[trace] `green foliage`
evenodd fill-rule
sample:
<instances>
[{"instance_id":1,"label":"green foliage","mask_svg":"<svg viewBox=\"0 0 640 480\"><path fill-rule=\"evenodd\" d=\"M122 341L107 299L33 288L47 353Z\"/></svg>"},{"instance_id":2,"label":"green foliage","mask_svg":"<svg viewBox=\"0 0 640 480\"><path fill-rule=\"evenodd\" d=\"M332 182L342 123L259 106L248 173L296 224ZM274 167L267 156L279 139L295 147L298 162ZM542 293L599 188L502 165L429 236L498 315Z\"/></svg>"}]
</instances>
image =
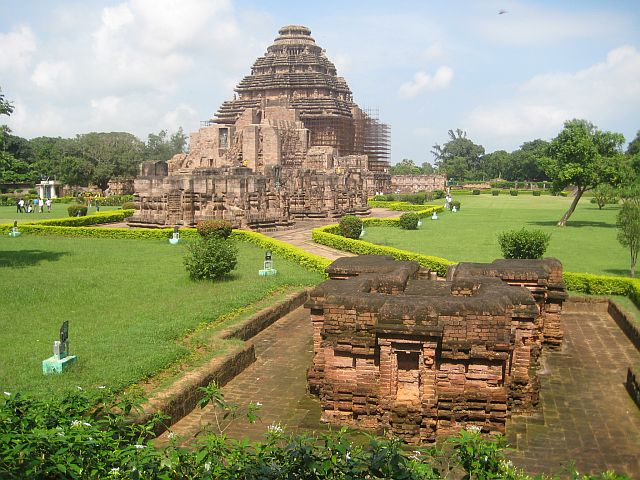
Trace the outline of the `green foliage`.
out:
<instances>
[{"instance_id":1,"label":"green foliage","mask_svg":"<svg viewBox=\"0 0 640 480\"><path fill-rule=\"evenodd\" d=\"M6 100L4 95L0 87L0 115L6 115L8 116L13 112L14 108L13 104L7 100Z\"/></svg>"},{"instance_id":2,"label":"green foliage","mask_svg":"<svg viewBox=\"0 0 640 480\"><path fill-rule=\"evenodd\" d=\"M638 256L640 249L640 197L626 200L621 207L617 217L616 224L618 229L617 238L620 244L629 249L631 262L630 271L631 277L635 277L635 273Z\"/></svg>"},{"instance_id":3,"label":"green foliage","mask_svg":"<svg viewBox=\"0 0 640 480\"><path fill-rule=\"evenodd\" d=\"M501 191L497 189L493 189L492 192L492 196L499 196L500 192Z\"/></svg>"},{"instance_id":4,"label":"green foliage","mask_svg":"<svg viewBox=\"0 0 640 480\"><path fill-rule=\"evenodd\" d=\"M445 193L444 191L440 189L437 189L432 191L433 197L435 199L441 199L445 197Z\"/></svg>"},{"instance_id":5,"label":"green foliage","mask_svg":"<svg viewBox=\"0 0 640 480\"><path fill-rule=\"evenodd\" d=\"M125 210L135 210L135 203L133 202L126 202L122 204L122 209Z\"/></svg>"},{"instance_id":6,"label":"green foliage","mask_svg":"<svg viewBox=\"0 0 640 480\"><path fill-rule=\"evenodd\" d=\"M363 228L363 224L362 219L353 215L347 215L340 218L339 226L340 234L344 237L352 239L359 239Z\"/></svg>"},{"instance_id":7,"label":"green foliage","mask_svg":"<svg viewBox=\"0 0 640 480\"><path fill-rule=\"evenodd\" d=\"M590 203L594 203L598 205L599 209L602 209L605 205L610 204L615 204L618 200L616 192L610 185L606 184L601 184L596 187L593 191L593 196Z\"/></svg>"},{"instance_id":8,"label":"green foliage","mask_svg":"<svg viewBox=\"0 0 640 480\"><path fill-rule=\"evenodd\" d=\"M514 189L511 189L510 192L509 192L511 196L518 196L518 190Z\"/></svg>"},{"instance_id":9,"label":"green foliage","mask_svg":"<svg viewBox=\"0 0 640 480\"><path fill-rule=\"evenodd\" d=\"M451 208L455 207L458 212L461 208L461 202L456 200L455 200L451 202Z\"/></svg>"},{"instance_id":10,"label":"green foliage","mask_svg":"<svg viewBox=\"0 0 640 480\"><path fill-rule=\"evenodd\" d=\"M71 217L86 216L87 212L87 206L74 204L75 205L71 205L67 208L69 216Z\"/></svg>"},{"instance_id":11,"label":"green foliage","mask_svg":"<svg viewBox=\"0 0 640 480\"><path fill-rule=\"evenodd\" d=\"M506 231L498 235L498 241L504 257L508 259L539 259L543 257L550 240L550 234L546 234L540 230L528 230L523 228L519 230Z\"/></svg>"},{"instance_id":12,"label":"green foliage","mask_svg":"<svg viewBox=\"0 0 640 480\"><path fill-rule=\"evenodd\" d=\"M507 478L505 474L505 467L507 467L503 450L506 446L506 440L502 437L498 437L493 441L488 442L481 436L479 427L470 427L469 429L460 431L459 435L448 440L453 446L454 457L459 463L467 474L466 478L481 480L498 479L502 479Z\"/></svg>"},{"instance_id":13,"label":"green foliage","mask_svg":"<svg viewBox=\"0 0 640 480\"><path fill-rule=\"evenodd\" d=\"M126 202L133 203L134 197L133 195L112 195L105 197L94 197L94 201L99 201L101 206L123 206Z\"/></svg>"},{"instance_id":14,"label":"green foliage","mask_svg":"<svg viewBox=\"0 0 640 480\"><path fill-rule=\"evenodd\" d=\"M439 172L443 173L458 180L475 177L480 170L481 157L486 153L483 146L474 144L468 137L466 133L460 129L448 130L450 140L442 146L437 144L433 146L432 154L435 156L435 163Z\"/></svg>"},{"instance_id":15,"label":"green foliage","mask_svg":"<svg viewBox=\"0 0 640 480\"><path fill-rule=\"evenodd\" d=\"M42 220L33 222L29 222L26 224L53 226L78 227L101 224L120 222L133 215L134 211L132 210L116 210L112 211L99 212L92 215L76 217L78 216L72 216L68 218L62 218L47 220ZM74 210L84 208L86 214L86 207L79 205L70 205L69 209L73 208Z\"/></svg>"},{"instance_id":16,"label":"green foliage","mask_svg":"<svg viewBox=\"0 0 640 480\"><path fill-rule=\"evenodd\" d=\"M389 171L390 175L428 175L433 173L433 166L427 162L423 163L421 167L416 165L413 160L409 159L403 159L400 163L390 166Z\"/></svg>"},{"instance_id":17,"label":"green foliage","mask_svg":"<svg viewBox=\"0 0 640 480\"><path fill-rule=\"evenodd\" d=\"M361 240L353 240L340 235L338 225L331 225L318 228L312 230L312 238L314 242L329 246L336 249L358 254L390 255L399 260L413 260L418 262L422 266L438 272L438 274L442 276L446 275L447 266L456 263L441 258L419 254L395 248L377 245Z\"/></svg>"},{"instance_id":18,"label":"green foliage","mask_svg":"<svg viewBox=\"0 0 640 480\"><path fill-rule=\"evenodd\" d=\"M208 220L204 221L197 222L196 228L197 232L203 237L207 238L213 236L215 236L223 239L227 239L231 235L232 231L232 225L228 221L222 220Z\"/></svg>"},{"instance_id":19,"label":"green foliage","mask_svg":"<svg viewBox=\"0 0 640 480\"><path fill-rule=\"evenodd\" d=\"M401 215L399 220L399 224L400 228L407 230L414 230L418 228L418 222L420 221L420 217L415 213L408 212Z\"/></svg>"},{"instance_id":20,"label":"green foliage","mask_svg":"<svg viewBox=\"0 0 640 480\"><path fill-rule=\"evenodd\" d=\"M473 189L472 192L473 195L480 195L480 193L481 193L479 189Z\"/></svg>"},{"instance_id":21,"label":"green foliage","mask_svg":"<svg viewBox=\"0 0 640 480\"><path fill-rule=\"evenodd\" d=\"M208 235L187 243L187 253L184 259L184 263L191 279L196 280L220 280L229 274L237 266L237 249L233 243L222 238L216 235Z\"/></svg>"}]
</instances>

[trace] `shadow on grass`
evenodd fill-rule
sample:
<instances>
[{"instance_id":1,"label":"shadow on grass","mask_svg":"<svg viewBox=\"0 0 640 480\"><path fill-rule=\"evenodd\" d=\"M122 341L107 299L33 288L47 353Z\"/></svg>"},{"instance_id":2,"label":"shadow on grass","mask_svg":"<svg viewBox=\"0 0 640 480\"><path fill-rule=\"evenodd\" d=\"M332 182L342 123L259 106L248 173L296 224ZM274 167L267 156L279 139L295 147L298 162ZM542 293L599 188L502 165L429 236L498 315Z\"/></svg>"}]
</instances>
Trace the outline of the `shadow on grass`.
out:
<instances>
[{"instance_id":1,"label":"shadow on grass","mask_svg":"<svg viewBox=\"0 0 640 480\"><path fill-rule=\"evenodd\" d=\"M33 266L43 261L56 261L68 253L64 252L52 252L40 250L21 250L19 251L0 251L0 268L17 268Z\"/></svg>"},{"instance_id":2,"label":"shadow on grass","mask_svg":"<svg viewBox=\"0 0 640 480\"><path fill-rule=\"evenodd\" d=\"M614 275L626 277L630 277L630 269L626 268L628 269L604 269L603 271Z\"/></svg>"},{"instance_id":3,"label":"shadow on grass","mask_svg":"<svg viewBox=\"0 0 640 480\"><path fill-rule=\"evenodd\" d=\"M585 227L608 228L616 228L616 224L612 223L592 221L575 221L569 220L565 228L577 227L575 228ZM556 226L559 220L554 220L552 221L544 221L526 222L530 225L545 226Z\"/></svg>"}]
</instances>

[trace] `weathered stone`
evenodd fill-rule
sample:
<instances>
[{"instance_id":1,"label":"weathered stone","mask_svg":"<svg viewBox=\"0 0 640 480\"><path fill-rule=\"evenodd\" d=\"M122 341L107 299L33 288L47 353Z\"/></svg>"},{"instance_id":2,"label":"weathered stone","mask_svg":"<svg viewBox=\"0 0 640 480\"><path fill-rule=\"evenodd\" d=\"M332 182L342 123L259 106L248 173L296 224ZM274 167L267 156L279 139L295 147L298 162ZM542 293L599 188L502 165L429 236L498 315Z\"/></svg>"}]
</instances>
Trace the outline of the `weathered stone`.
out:
<instances>
[{"instance_id":1,"label":"weathered stone","mask_svg":"<svg viewBox=\"0 0 640 480\"><path fill-rule=\"evenodd\" d=\"M136 214L129 220L132 225L192 225L201 220L222 219L230 221L235 227L248 227L258 230L290 227L297 218L337 218L346 214L365 215L369 213L367 198L372 194L389 190L388 159L388 127L358 107L353 101L348 85L312 38L308 28L294 25L281 28L278 36L265 55L256 60L249 75L240 82L233 100L224 102L213 119L191 135L189 153L175 155L169 162L150 162L142 165L140 175L135 181Z\"/></svg>"},{"instance_id":2,"label":"weathered stone","mask_svg":"<svg viewBox=\"0 0 640 480\"><path fill-rule=\"evenodd\" d=\"M320 395L323 407L322 420L364 428L389 429L409 442L435 441L437 435L449 435L469 425L478 426L484 432L504 432L506 418L512 410L531 410L538 402L537 360L545 335L544 325L549 316L545 305L551 305L558 318L565 295L561 264L555 259L532 261L497 261L492 264L460 264L450 270L447 281L428 280L415 262L398 262L386 256L359 256L339 259L327 268L330 279L312 291L308 302L314 329L314 362L308 373L309 390Z\"/></svg>"}]
</instances>

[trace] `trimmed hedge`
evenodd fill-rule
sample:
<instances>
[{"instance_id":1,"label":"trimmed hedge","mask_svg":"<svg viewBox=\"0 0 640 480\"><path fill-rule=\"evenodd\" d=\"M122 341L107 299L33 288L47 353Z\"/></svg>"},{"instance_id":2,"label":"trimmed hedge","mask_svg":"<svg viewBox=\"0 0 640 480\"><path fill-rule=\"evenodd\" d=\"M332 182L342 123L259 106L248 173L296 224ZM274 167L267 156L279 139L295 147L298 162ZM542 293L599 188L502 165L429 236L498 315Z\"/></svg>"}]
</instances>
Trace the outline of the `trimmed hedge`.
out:
<instances>
[{"instance_id":1,"label":"trimmed hedge","mask_svg":"<svg viewBox=\"0 0 640 480\"><path fill-rule=\"evenodd\" d=\"M62 218L30 222L26 222L20 225L39 225L56 226L79 227L91 225L103 224L119 222L123 221L134 214L134 210L116 210L112 211L100 212L87 216Z\"/></svg>"},{"instance_id":2,"label":"trimmed hedge","mask_svg":"<svg viewBox=\"0 0 640 480\"><path fill-rule=\"evenodd\" d=\"M437 257L429 256L390 247L376 245L362 240L349 239L336 234L337 225L324 226L312 230L312 239L317 243L341 250L357 254L392 255L396 260L413 260L418 262L421 266L437 272L442 276L446 275L448 265L456 263L448 260Z\"/></svg>"},{"instance_id":3,"label":"trimmed hedge","mask_svg":"<svg viewBox=\"0 0 640 480\"><path fill-rule=\"evenodd\" d=\"M400 228L408 230L417 230L420 218L416 213L408 212L401 215L399 222Z\"/></svg>"}]
</instances>

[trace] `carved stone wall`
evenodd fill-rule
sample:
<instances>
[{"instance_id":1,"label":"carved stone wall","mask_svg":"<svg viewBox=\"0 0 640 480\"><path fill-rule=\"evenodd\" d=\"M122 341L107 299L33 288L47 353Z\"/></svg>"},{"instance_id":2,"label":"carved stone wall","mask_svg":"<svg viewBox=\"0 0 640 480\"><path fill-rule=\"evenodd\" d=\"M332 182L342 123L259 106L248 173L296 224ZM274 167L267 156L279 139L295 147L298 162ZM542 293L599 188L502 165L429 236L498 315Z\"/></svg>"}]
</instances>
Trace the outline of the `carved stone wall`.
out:
<instances>
[{"instance_id":1,"label":"carved stone wall","mask_svg":"<svg viewBox=\"0 0 640 480\"><path fill-rule=\"evenodd\" d=\"M559 262L550 259L521 264L517 261L495 262L486 266L459 264L447 281L430 280L415 262L398 262L383 256L362 256L339 259L327 268L331 279L314 289L306 306L310 309L313 326L314 361L308 373L309 388L320 396L322 403L322 419L327 422L377 430L390 430L410 443L431 442L439 435L449 435L473 424L488 433L504 433L506 419L511 411L532 409L538 402L537 360L544 338L544 324L549 312L559 313L564 295L564 285L555 276L562 271ZM524 280L530 288L517 286L517 280Z\"/></svg>"},{"instance_id":2,"label":"carved stone wall","mask_svg":"<svg viewBox=\"0 0 640 480\"><path fill-rule=\"evenodd\" d=\"M447 177L444 175L393 175L391 178L391 188L393 192L410 193L422 191L445 190Z\"/></svg>"}]
</instances>

